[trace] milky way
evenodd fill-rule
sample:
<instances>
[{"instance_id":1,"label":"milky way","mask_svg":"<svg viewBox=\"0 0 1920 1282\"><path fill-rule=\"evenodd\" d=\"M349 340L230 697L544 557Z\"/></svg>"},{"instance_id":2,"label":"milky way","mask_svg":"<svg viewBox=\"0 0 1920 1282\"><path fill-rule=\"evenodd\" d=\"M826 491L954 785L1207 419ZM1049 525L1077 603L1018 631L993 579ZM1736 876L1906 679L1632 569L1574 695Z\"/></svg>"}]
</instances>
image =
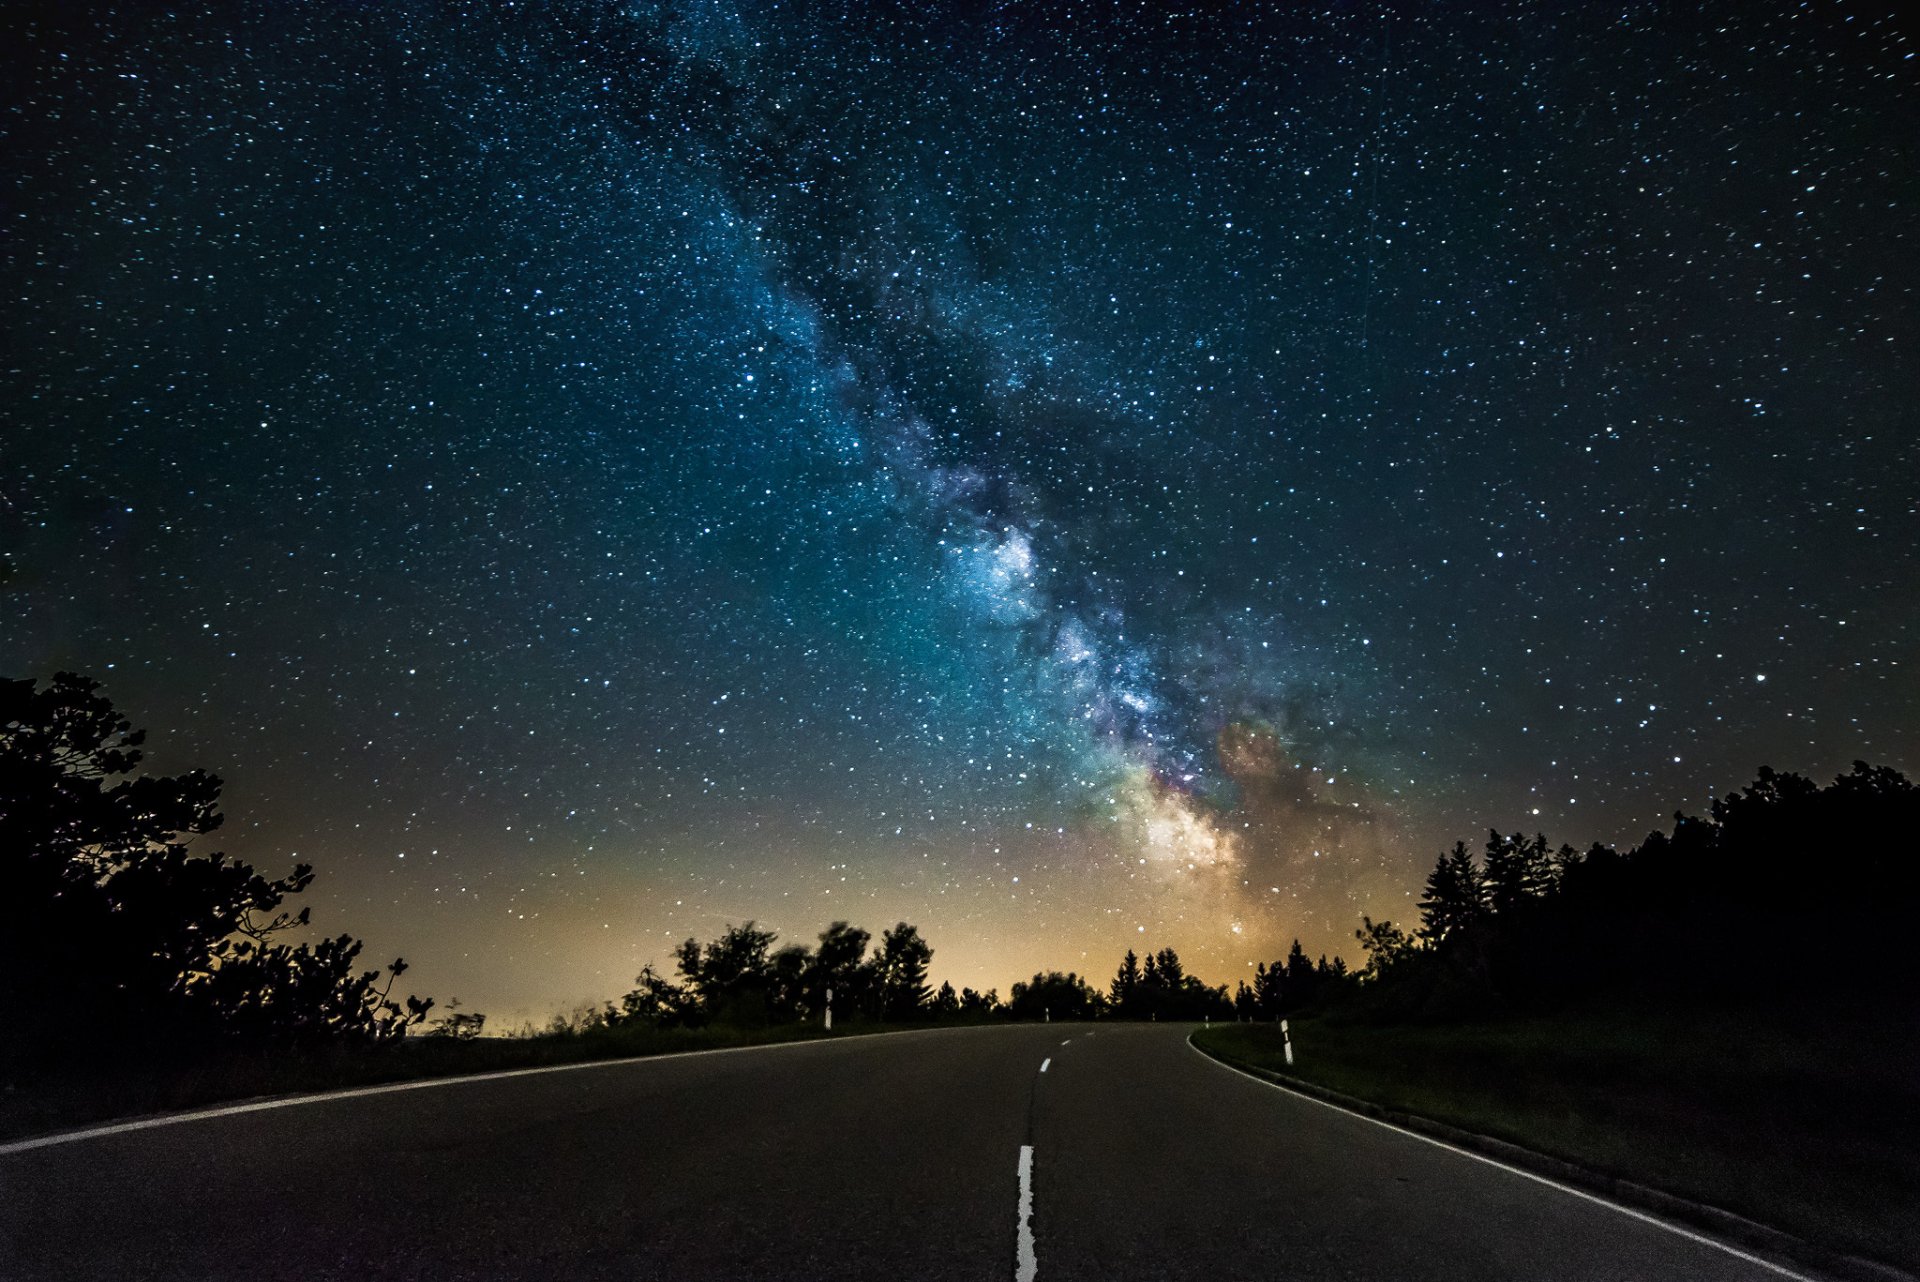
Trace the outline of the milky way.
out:
<instances>
[{"instance_id":1,"label":"milky way","mask_svg":"<svg viewBox=\"0 0 1920 1282\"><path fill-rule=\"evenodd\" d=\"M425 988L501 1012L608 996L680 938L748 918L801 937L836 919L920 922L942 978L1000 987L1042 965L1105 972L1125 946L1173 944L1216 981L1286 948L1343 949L1361 911L1401 918L1433 853L1490 825L1625 842L1768 764L1815 773L1916 758L1915 594L1915 41L1887 6L1323 7L468 4L13 7L5 19L4 442L1 670L90 672L152 735L157 767L209 766L228 778L226 849L268 866L312 860L318 923L410 957Z\"/></svg>"}]
</instances>

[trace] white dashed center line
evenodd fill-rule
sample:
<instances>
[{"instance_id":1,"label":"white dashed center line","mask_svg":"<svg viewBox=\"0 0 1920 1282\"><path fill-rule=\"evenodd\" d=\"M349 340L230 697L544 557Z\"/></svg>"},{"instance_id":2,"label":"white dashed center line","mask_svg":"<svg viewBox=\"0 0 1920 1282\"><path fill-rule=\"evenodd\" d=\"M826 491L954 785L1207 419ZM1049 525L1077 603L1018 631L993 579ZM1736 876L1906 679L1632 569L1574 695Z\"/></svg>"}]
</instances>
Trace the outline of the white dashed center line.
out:
<instances>
[{"instance_id":1,"label":"white dashed center line","mask_svg":"<svg viewBox=\"0 0 1920 1282\"><path fill-rule=\"evenodd\" d=\"M1044 1059L1040 1067L1039 1072L1046 1073L1051 1062L1050 1057Z\"/></svg>"},{"instance_id":2,"label":"white dashed center line","mask_svg":"<svg viewBox=\"0 0 1920 1282\"><path fill-rule=\"evenodd\" d=\"M1023 1145L1020 1150L1018 1165L1019 1195L1018 1218L1018 1235L1016 1261L1015 1282L1035 1282L1037 1267L1031 1222L1032 1206L1032 1178L1033 1146Z\"/></svg>"}]
</instances>

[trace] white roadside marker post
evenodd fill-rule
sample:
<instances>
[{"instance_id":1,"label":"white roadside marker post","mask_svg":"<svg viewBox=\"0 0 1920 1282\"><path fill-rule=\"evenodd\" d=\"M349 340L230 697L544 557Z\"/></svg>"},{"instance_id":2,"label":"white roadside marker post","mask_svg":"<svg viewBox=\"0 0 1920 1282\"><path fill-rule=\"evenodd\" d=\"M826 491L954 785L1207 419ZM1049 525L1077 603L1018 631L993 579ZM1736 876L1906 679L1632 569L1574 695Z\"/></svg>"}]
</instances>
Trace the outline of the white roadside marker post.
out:
<instances>
[{"instance_id":1,"label":"white roadside marker post","mask_svg":"<svg viewBox=\"0 0 1920 1282\"><path fill-rule=\"evenodd\" d=\"M832 1027L832 990L829 986L825 991L825 1010L824 1027L825 1031L831 1031Z\"/></svg>"},{"instance_id":2,"label":"white roadside marker post","mask_svg":"<svg viewBox=\"0 0 1920 1282\"><path fill-rule=\"evenodd\" d=\"M1283 1036L1283 1045L1286 1064L1290 1067L1294 1065L1294 1056L1291 1044L1288 1021L1282 1018L1280 1025Z\"/></svg>"}]
</instances>

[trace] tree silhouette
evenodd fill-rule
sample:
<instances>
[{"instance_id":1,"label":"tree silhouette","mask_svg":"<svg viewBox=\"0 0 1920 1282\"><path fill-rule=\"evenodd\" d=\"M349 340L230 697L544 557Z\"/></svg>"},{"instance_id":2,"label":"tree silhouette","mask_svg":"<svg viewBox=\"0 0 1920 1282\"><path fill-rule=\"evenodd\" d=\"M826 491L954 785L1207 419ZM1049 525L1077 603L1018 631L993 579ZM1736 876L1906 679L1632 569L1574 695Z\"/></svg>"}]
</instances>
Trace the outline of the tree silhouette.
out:
<instances>
[{"instance_id":1,"label":"tree silhouette","mask_svg":"<svg viewBox=\"0 0 1920 1282\"><path fill-rule=\"evenodd\" d=\"M806 1017L814 1012L808 1000L807 979L813 960L811 952L804 944L788 944L774 951L768 961L767 997L770 1017L777 1019Z\"/></svg>"},{"instance_id":2,"label":"tree silhouette","mask_svg":"<svg viewBox=\"0 0 1920 1282\"><path fill-rule=\"evenodd\" d=\"M1426 940L1437 945L1471 930L1487 912L1487 898L1480 871L1464 842L1457 842L1452 850L1440 856L1426 882L1425 893L1419 905L1423 923L1421 933Z\"/></svg>"},{"instance_id":3,"label":"tree silhouette","mask_svg":"<svg viewBox=\"0 0 1920 1282\"><path fill-rule=\"evenodd\" d=\"M833 990L835 1008L843 1015L866 1009L874 974L864 961L871 936L866 930L850 926L846 921L833 921L820 935L805 982L809 1010L824 1009L826 991Z\"/></svg>"},{"instance_id":4,"label":"tree silhouette","mask_svg":"<svg viewBox=\"0 0 1920 1282\"><path fill-rule=\"evenodd\" d=\"M1146 955L1144 963L1130 949L1120 963L1104 1001L1096 991L1096 1008L1102 1013L1133 1019L1173 1019L1230 1018L1235 1010L1235 999L1224 984L1214 989L1187 973L1176 951L1170 947Z\"/></svg>"},{"instance_id":5,"label":"tree silhouette","mask_svg":"<svg viewBox=\"0 0 1920 1282\"><path fill-rule=\"evenodd\" d=\"M737 927L729 923L720 938L704 946L691 937L678 946L673 955L704 1020L756 1025L787 1014L774 1005L777 985L769 950L777 938L776 933L759 929L753 920ZM805 959L793 971L796 989Z\"/></svg>"},{"instance_id":6,"label":"tree silhouette","mask_svg":"<svg viewBox=\"0 0 1920 1282\"><path fill-rule=\"evenodd\" d=\"M698 1009L696 1000L687 990L660 974L650 962L635 979L635 987L622 997L619 1008L610 1021L616 1024L644 1023L659 1026L673 1026L697 1021Z\"/></svg>"},{"instance_id":7,"label":"tree silhouette","mask_svg":"<svg viewBox=\"0 0 1920 1282\"><path fill-rule=\"evenodd\" d=\"M1289 1004L1296 1006L1310 1004L1318 990L1313 964L1306 955L1300 941L1295 938L1285 959L1285 980Z\"/></svg>"},{"instance_id":8,"label":"tree silhouette","mask_svg":"<svg viewBox=\"0 0 1920 1282\"><path fill-rule=\"evenodd\" d=\"M1184 967L1175 950L1169 947L1161 949L1157 955L1157 973L1160 984L1167 990L1174 991L1182 989L1186 982Z\"/></svg>"},{"instance_id":9,"label":"tree silhouette","mask_svg":"<svg viewBox=\"0 0 1920 1282\"><path fill-rule=\"evenodd\" d=\"M41 688L34 680L0 679L0 1028L0 1062L51 1064L83 1055L186 1051L218 1039L383 1041L398 1037L426 1016L431 1000L389 996L405 962L395 961L382 987L379 970L356 971L361 944L347 936L294 946L283 938L308 924L308 910L287 911L282 904L312 883L313 869L301 863L286 877L269 878L219 853L195 855L189 843L218 829L220 779L199 769L175 776L137 775L145 737L100 692L100 683L63 671Z\"/></svg>"},{"instance_id":10,"label":"tree silhouette","mask_svg":"<svg viewBox=\"0 0 1920 1282\"><path fill-rule=\"evenodd\" d=\"M777 935L750 922L727 926L719 938L703 945L696 937L687 939L673 950L681 982L669 981L649 963L617 1006L607 1006L607 1023L661 1026L719 1024L749 1026L816 1018L825 1008L830 990L836 1018L917 1019L930 1013L983 1012L998 1005L996 995L956 994L948 983L935 998L926 978L932 951L914 925L902 921L883 935L882 946L867 958L869 932L835 920L819 936L817 950L796 944L775 948Z\"/></svg>"},{"instance_id":11,"label":"tree silhouette","mask_svg":"<svg viewBox=\"0 0 1920 1282\"><path fill-rule=\"evenodd\" d=\"M1484 854L1485 880L1488 906L1497 914L1506 912L1530 900L1541 898L1552 889L1554 882L1554 866L1545 834L1537 834L1531 841L1519 832L1505 837L1497 831L1490 831Z\"/></svg>"},{"instance_id":12,"label":"tree silhouette","mask_svg":"<svg viewBox=\"0 0 1920 1282\"><path fill-rule=\"evenodd\" d=\"M1046 971L1035 975L1030 982L1017 982L1011 987L1008 1008L1012 1018L1026 1020L1074 1020L1091 1018L1100 1011L1101 997L1083 978L1072 972Z\"/></svg>"},{"instance_id":13,"label":"tree silhouette","mask_svg":"<svg viewBox=\"0 0 1920 1282\"><path fill-rule=\"evenodd\" d=\"M1277 961L1271 964L1261 963L1256 968L1254 988L1259 1016L1264 1019L1277 1018L1285 1008L1285 961Z\"/></svg>"},{"instance_id":14,"label":"tree silhouette","mask_svg":"<svg viewBox=\"0 0 1920 1282\"><path fill-rule=\"evenodd\" d=\"M926 971L932 957L932 950L920 936L917 927L903 921L890 930L883 932L881 945L875 960L875 968L881 999L881 1014L883 1019L896 1020L917 1018L923 1013L930 995Z\"/></svg>"},{"instance_id":15,"label":"tree silhouette","mask_svg":"<svg viewBox=\"0 0 1920 1282\"><path fill-rule=\"evenodd\" d=\"M1138 993L1142 979L1139 957L1129 948L1109 987L1109 1002L1112 1009L1123 1018L1132 1018L1138 1006Z\"/></svg>"},{"instance_id":16,"label":"tree silhouette","mask_svg":"<svg viewBox=\"0 0 1920 1282\"><path fill-rule=\"evenodd\" d=\"M1361 929L1355 931L1355 938L1360 942L1369 962L1362 973L1363 978L1371 982L1378 982L1386 978L1394 969L1396 964L1404 960L1413 952L1414 942L1403 930L1390 921L1375 922L1363 914ZM1322 966L1327 966L1323 957Z\"/></svg>"},{"instance_id":17,"label":"tree silhouette","mask_svg":"<svg viewBox=\"0 0 1920 1282\"><path fill-rule=\"evenodd\" d=\"M1377 1014L1450 1017L1549 1007L1605 992L1683 1005L1728 999L1810 1003L1815 1011L1909 1002L1920 977L1920 954L1906 943L1913 912L1920 907L1920 864L1911 853L1920 822L1920 789L1894 769L1859 762L1824 788L1801 776L1761 767L1752 783L1713 801L1708 817L1675 813L1671 830L1655 830L1625 854L1597 843L1582 854L1567 844L1551 851L1544 835L1489 833L1477 906L1472 862L1462 843L1441 857L1427 881L1418 951L1393 925L1362 918L1361 939L1370 956L1365 1004ZM1774 950L1781 939L1793 939L1797 956L1828 955L1846 958L1841 966L1782 965Z\"/></svg>"}]
</instances>

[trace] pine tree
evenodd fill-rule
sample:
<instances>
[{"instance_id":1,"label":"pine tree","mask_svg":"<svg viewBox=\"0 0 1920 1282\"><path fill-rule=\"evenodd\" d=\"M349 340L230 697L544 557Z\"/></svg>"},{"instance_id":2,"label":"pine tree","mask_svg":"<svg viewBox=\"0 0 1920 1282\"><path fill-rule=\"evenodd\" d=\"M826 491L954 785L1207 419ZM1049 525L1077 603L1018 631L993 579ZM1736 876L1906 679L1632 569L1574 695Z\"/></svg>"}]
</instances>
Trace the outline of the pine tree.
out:
<instances>
[{"instance_id":1,"label":"pine tree","mask_svg":"<svg viewBox=\"0 0 1920 1282\"><path fill-rule=\"evenodd\" d=\"M916 926L901 921L891 930L883 931L876 967L882 998L882 1017L886 1019L914 1019L923 1014L932 995L927 981L927 969L933 954L931 949L920 936Z\"/></svg>"},{"instance_id":2,"label":"pine tree","mask_svg":"<svg viewBox=\"0 0 1920 1282\"><path fill-rule=\"evenodd\" d=\"M1286 1001L1289 1007L1296 1008L1311 1004L1318 990L1313 964L1305 953L1300 941L1296 937L1286 957L1284 980Z\"/></svg>"},{"instance_id":3,"label":"pine tree","mask_svg":"<svg viewBox=\"0 0 1920 1282\"><path fill-rule=\"evenodd\" d=\"M1283 1006L1283 984L1284 962L1277 961L1269 967L1265 962L1256 967L1254 987L1260 1015L1263 1019L1277 1017Z\"/></svg>"},{"instance_id":4,"label":"pine tree","mask_svg":"<svg viewBox=\"0 0 1920 1282\"><path fill-rule=\"evenodd\" d=\"M1479 870L1464 842L1456 842L1451 852L1441 855L1426 882L1425 893L1419 904L1422 920L1421 936L1436 946L1470 929L1485 913L1485 892Z\"/></svg>"},{"instance_id":5,"label":"pine tree","mask_svg":"<svg viewBox=\"0 0 1920 1282\"><path fill-rule=\"evenodd\" d=\"M1142 977L1139 957L1129 948L1110 986L1110 1001L1114 1012L1122 1017L1131 1017L1138 1003L1138 992Z\"/></svg>"},{"instance_id":6,"label":"pine tree","mask_svg":"<svg viewBox=\"0 0 1920 1282\"><path fill-rule=\"evenodd\" d=\"M1529 841L1522 832L1506 836L1492 830L1485 849L1485 879L1489 906L1495 914L1505 912L1519 904L1542 897L1551 890L1553 883L1552 861L1545 836L1539 833Z\"/></svg>"},{"instance_id":7,"label":"pine tree","mask_svg":"<svg viewBox=\"0 0 1920 1282\"><path fill-rule=\"evenodd\" d=\"M1185 986L1186 977L1183 966L1176 951L1171 948L1164 948L1157 953L1159 978L1162 985L1170 991L1178 991Z\"/></svg>"}]
</instances>

